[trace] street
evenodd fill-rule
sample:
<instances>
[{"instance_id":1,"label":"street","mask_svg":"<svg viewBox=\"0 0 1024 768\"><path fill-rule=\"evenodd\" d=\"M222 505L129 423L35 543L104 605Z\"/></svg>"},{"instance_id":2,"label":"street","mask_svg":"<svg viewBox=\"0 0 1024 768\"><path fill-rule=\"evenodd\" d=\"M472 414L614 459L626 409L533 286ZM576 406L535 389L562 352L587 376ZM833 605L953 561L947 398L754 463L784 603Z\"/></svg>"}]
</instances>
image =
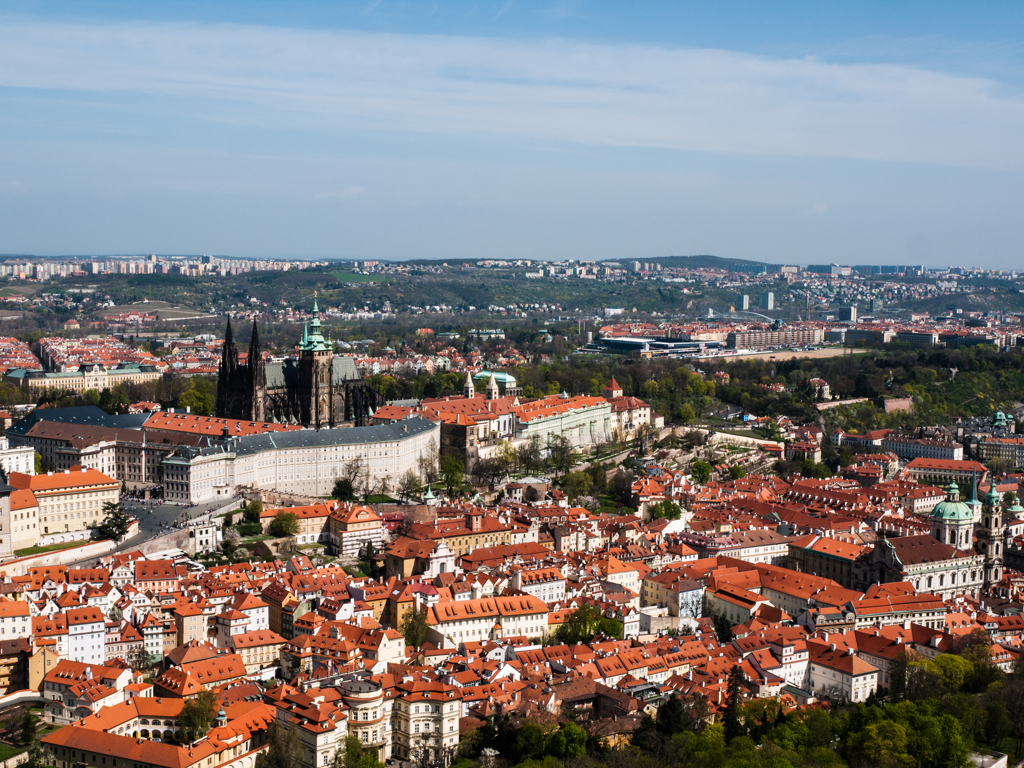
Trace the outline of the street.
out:
<instances>
[{"instance_id":1,"label":"street","mask_svg":"<svg viewBox=\"0 0 1024 768\"><path fill-rule=\"evenodd\" d=\"M191 507L184 507L178 504L162 503L158 500L150 501L141 501L122 497L121 502L126 512L139 520L139 534L126 540L113 550L104 556L118 552L128 551L147 541L173 531L176 521L184 526L187 521L195 519L226 505L228 500L222 499L201 504ZM95 561L95 556L79 562ZM237 499L239 505L243 499Z\"/></svg>"}]
</instances>

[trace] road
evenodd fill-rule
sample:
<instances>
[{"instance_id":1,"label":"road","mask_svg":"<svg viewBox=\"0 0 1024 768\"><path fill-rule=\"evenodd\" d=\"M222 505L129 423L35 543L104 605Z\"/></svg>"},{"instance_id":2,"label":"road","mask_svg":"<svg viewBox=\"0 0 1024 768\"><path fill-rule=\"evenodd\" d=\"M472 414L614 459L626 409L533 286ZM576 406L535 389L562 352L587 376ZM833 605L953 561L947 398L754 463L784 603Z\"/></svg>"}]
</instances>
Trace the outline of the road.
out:
<instances>
[{"instance_id":1,"label":"road","mask_svg":"<svg viewBox=\"0 0 1024 768\"><path fill-rule=\"evenodd\" d=\"M139 501L123 498L122 503L127 513L139 520L139 534L123 542L116 548L105 554L104 557L117 552L128 551L147 541L172 532L176 522L181 524L200 517L227 504L224 499L209 502L191 507L184 507L178 504L162 503L155 501ZM78 562L88 562L97 560L93 557Z\"/></svg>"}]
</instances>

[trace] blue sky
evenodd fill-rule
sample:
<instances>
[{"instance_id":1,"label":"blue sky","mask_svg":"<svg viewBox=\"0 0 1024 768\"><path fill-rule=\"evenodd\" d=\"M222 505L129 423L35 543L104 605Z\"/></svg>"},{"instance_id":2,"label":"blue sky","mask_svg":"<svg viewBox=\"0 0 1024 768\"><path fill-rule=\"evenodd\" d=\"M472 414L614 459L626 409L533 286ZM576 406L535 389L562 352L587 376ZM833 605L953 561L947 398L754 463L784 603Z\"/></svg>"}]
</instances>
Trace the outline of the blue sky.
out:
<instances>
[{"instance_id":1,"label":"blue sky","mask_svg":"<svg viewBox=\"0 0 1024 768\"><path fill-rule=\"evenodd\" d=\"M635 258L694 253L789 262L968 264L1020 269L1024 115L1021 9L1009 3L704 3L518 2L289 2L41 3L12 1L0 6L0 253L209 253L262 257L413 258Z\"/></svg>"}]
</instances>

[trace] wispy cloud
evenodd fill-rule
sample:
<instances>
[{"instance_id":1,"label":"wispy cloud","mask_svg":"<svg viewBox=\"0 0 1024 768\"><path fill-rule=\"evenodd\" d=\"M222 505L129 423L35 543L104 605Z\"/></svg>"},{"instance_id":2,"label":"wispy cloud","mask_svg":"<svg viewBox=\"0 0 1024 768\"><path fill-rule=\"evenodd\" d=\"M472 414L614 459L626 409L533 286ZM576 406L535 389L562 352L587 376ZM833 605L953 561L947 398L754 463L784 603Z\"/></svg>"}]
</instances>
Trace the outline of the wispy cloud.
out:
<instances>
[{"instance_id":1,"label":"wispy cloud","mask_svg":"<svg viewBox=\"0 0 1024 768\"><path fill-rule=\"evenodd\" d=\"M139 23L63 23L10 17L0 23L0 87L93 93L130 100L135 95L172 96L188 116L297 127L317 125L462 135L496 135L593 145L648 147L723 153L842 158L925 163L1016 171L1024 171L1024 97L997 80L962 76L903 65L834 63L807 58L772 57L718 50L592 44L561 40L523 41L443 36L382 34L226 25Z\"/></svg>"}]
</instances>

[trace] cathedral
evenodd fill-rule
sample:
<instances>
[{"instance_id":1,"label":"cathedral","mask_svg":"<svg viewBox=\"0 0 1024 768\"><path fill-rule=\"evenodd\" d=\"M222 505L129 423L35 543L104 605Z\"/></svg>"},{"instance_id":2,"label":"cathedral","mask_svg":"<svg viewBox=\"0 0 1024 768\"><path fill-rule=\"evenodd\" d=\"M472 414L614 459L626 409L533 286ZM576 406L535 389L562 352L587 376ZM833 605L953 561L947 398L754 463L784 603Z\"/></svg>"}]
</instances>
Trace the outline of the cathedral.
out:
<instances>
[{"instance_id":1,"label":"cathedral","mask_svg":"<svg viewBox=\"0 0 1024 768\"><path fill-rule=\"evenodd\" d=\"M348 423L363 426L378 405L377 393L365 387L351 357L334 357L332 343L323 336L317 303L314 299L312 320L304 327L298 359L290 358L280 362L267 362L263 359L257 325L254 321L247 361L241 364L229 319L226 330L216 396L216 417L254 421L296 424L317 429L335 427Z\"/></svg>"},{"instance_id":2,"label":"cathedral","mask_svg":"<svg viewBox=\"0 0 1024 768\"><path fill-rule=\"evenodd\" d=\"M1006 511L994 485L980 502L977 498L977 484L973 482L970 498L966 501L961 499L959 487L952 481L946 490L947 498L935 506L929 514L929 533L889 538L880 537L868 554L857 561L853 588L866 590L873 584L907 581L918 591L936 594L947 600L959 595L978 597L982 590L1000 583L1004 570L1004 550L1008 535L1006 517L1024 511L1015 505Z\"/></svg>"}]
</instances>

